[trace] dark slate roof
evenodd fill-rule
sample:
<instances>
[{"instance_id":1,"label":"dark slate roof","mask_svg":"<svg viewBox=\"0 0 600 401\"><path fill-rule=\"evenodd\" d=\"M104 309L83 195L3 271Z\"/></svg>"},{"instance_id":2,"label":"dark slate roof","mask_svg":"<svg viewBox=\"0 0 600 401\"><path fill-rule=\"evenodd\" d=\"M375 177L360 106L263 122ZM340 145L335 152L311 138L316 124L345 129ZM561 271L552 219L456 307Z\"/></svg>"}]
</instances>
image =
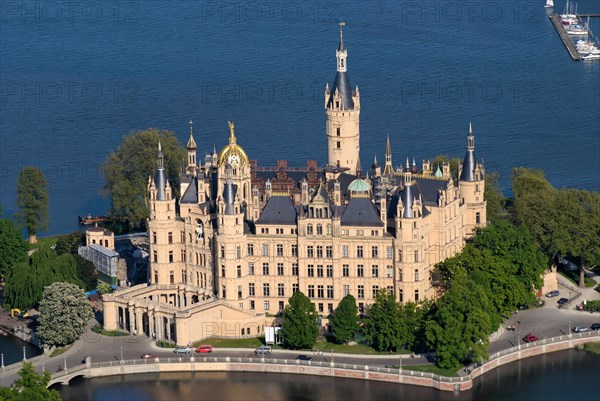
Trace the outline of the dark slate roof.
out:
<instances>
[{"instance_id":1,"label":"dark slate roof","mask_svg":"<svg viewBox=\"0 0 600 401\"><path fill-rule=\"evenodd\" d=\"M433 205L437 206L439 196L438 191L441 190L447 190L448 186L448 182L446 179L442 179L429 177L417 176L413 176L413 180L414 179L422 197L422 200L425 205Z\"/></svg>"},{"instance_id":2,"label":"dark slate roof","mask_svg":"<svg viewBox=\"0 0 600 401\"><path fill-rule=\"evenodd\" d=\"M394 193L391 198L388 208L388 217L397 217L396 213L397 205L401 199L404 206L404 212L402 217L407 218L412 218L412 203L413 199L418 198L420 193L419 186L415 183L403 187L399 187Z\"/></svg>"},{"instance_id":3,"label":"dark slate roof","mask_svg":"<svg viewBox=\"0 0 600 401\"><path fill-rule=\"evenodd\" d=\"M354 181L357 177L354 175L345 173L341 173L338 177L338 180L340 184L340 190L343 196L347 193L348 189L348 187L352 181ZM329 192L332 192L334 188L334 184L335 180L329 180L327 183L327 188Z\"/></svg>"},{"instance_id":4,"label":"dark slate roof","mask_svg":"<svg viewBox=\"0 0 600 401\"><path fill-rule=\"evenodd\" d=\"M224 191L223 195L225 203L225 213L226 215L230 215L234 214L233 204L237 190L237 187L230 182L232 181L228 181L225 185Z\"/></svg>"},{"instance_id":5,"label":"dark slate roof","mask_svg":"<svg viewBox=\"0 0 600 401\"><path fill-rule=\"evenodd\" d=\"M335 79L327 105L329 108L333 102L333 97L337 88L339 90L339 94L341 98L341 109L346 110L354 110L354 104L352 98L352 87L347 73L337 71Z\"/></svg>"},{"instance_id":6,"label":"dark slate roof","mask_svg":"<svg viewBox=\"0 0 600 401\"><path fill-rule=\"evenodd\" d=\"M167 180L166 174L164 168L158 168L155 174L154 178L154 182L157 190L156 199L157 200L166 200L166 195L165 188Z\"/></svg>"},{"instance_id":7,"label":"dark slate roof","mask_svg":"<svg viewBox=\"0 0 600 401\"><path fill-rule=\"evenodd\" d=\"M346 206L341 218L341 226L370 226L383 227L384 225L380 218L380 214L378 209L369 198L352 198Z\"/></svg>"},{"instance_id":8,"label":"dark slate roof","mask_svg":"<svg viewBox=\"0 0 600 401\"><path fill-rule=\"evenodd\" d=\"M196 179L192 179L189 185L184 194L181 198L180 203L185 204L194 204L198 203L198 196L197 183Z\"/></svg>"},{"instance_id":9,"label":"dark slate roof","mask_svg":"<svg viewBox=\"0 0 600 401\"><path fill-rule=\"evenodd\" d=\"M297 220L297 211L292 202L289 196L272 196L267 202L263 211L256 224L292 225L295 225Z\"/></svg>"},{"instance_id":10,"label":"dark slate roof","mask_svg":"<svg viewBox=\"0 0 600 401\"><path fill-rule=\"evenodd\" d=\"M474 181L474 171L476 163L475 155L474 150L470 149L466 152L463 163L462 170L460 178L460 181L466 181L470 182Z\"/></svg>"}]
</instances>

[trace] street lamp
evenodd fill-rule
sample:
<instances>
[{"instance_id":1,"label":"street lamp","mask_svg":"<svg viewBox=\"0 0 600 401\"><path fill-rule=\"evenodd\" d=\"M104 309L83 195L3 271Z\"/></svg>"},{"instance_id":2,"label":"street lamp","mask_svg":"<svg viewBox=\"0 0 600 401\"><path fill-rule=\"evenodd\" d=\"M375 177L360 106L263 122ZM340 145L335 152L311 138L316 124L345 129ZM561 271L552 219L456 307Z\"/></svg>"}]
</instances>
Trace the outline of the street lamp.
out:
<instances>
[{"instance_id":1,"label":"street lamp","mask_svg":"<svg viewBox=\"0 0 600 401\"><path fill-rule=\"evenodd\" d=\"M121 364L123 361L123 348L121 344L120 348Z\"/></svg>"},{"instance_id":2,"label":"street lamp","mask_svg":"<svg viewBox=\"0 0 600 401\"><path fill-rule=\"evenodd\" d=\"M66 375L67 373L67 365L66 356L63 356L64 362L64 371Z\"/></svg>"},{"instance_id":3,"label":"street lamp","mask_svg":"<svg viewBox=\"0 0 600 401\"><path fill-rule=\"evenodd\" d=\"M569 328L568 335L571 336L571 320L569 320Z\"/></svg>"},{"instance_id":4,"label":"street lamp","mask_svg":"<svg viewBox=\"0 0 600 401\"><path fill-rule=\"evenodd\" d=\"M26 348L27 347L23 346L23 361L26 361Z\"/></svg>"},{"instance_id":5,"label":"street lamp","mask_svg":"<svg viewBox=\"0 0 600 401\"><path fill-rule=\"evenodd\" d=\"M4 354L2 353L0 353L0 368L1 368L3 372L4 370Z\"/></svg>"}]
</instances>

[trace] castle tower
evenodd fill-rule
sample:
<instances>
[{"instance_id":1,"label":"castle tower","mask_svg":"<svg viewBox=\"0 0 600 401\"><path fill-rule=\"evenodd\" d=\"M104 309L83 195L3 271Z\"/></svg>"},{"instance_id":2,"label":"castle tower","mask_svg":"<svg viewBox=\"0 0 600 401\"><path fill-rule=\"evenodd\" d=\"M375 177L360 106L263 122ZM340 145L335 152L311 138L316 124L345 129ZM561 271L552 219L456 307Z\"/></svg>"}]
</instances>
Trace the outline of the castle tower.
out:
<instances>
[{"instance_id":1,"label":"castle tower","mask_svg":"<svg viewBox=\"0 0 600 401\"><path fill-rule=\"evenodd\" d=\"M485 225L486 219L486 202L484 198L485 183L484 178L484 170L483 165L477 162L474 150L474 137L471 123L469 123L469 132L467 138L467 150L462 164L459 168L459 187L460 201L467 209L465 213L465 234L468 236L472 235L475 227Z\"/></svg>"},{"instance_id":2,"label":"castle tower","mask_svg":"<svg viewBox=\"0 0 600 401\"><path fill-rule=\"evenodd\" d=\"M190 132L189 139L187 143L187 162L186 173L195 175L197 168L196 154L197 146L193 136L193 123L191 119L189 123L190 128Z\"/></svg>"},{"instance_id":3,"label":"castle tower","mask_svg":"<svg viewBox=\"0 0 600 401\"><path fill-rule=\"evenodd\" d=\"M347 51L344 46L342 28L346 24L340 21L340 37L338 47L336 51L337 69L335 80L331 88L327 85L325 92L326 131L328 143L328 165L344 167L352 170L356 168L360 150L359 118L360 112L360 97L357 85L353 92L347 72Z\"/></svg>"},{"instance_id":4,"label":"castle tower","mask_svg":"<svg viewBox=\"0 0 600 401\"><path fill-rule=\"evenodd\" d=\"M387 137L386 145L385 158L385 162L383 174L384 175L388 176L393 175L392 157L390 141L389 134Z\"/></svg>"},{"instance_id":5,"label":"castle tower","mask_svg":"<svg viewBox=\"0 0 600 401\"><path fill-rule=\"evenodd\" d=\"M183 272L181 264L174 261L179 258L183 244L181 242L180 232L183 228L183 222L176 220L175 200L164 168L164 155L159 141L157 156L157 170L153 178L149 176L149 183L148 187L150 215L148 221L148 228L150 239L150 267L148 271L148 283L165 285L182 282Z\"/></svg>"}]
</instances>

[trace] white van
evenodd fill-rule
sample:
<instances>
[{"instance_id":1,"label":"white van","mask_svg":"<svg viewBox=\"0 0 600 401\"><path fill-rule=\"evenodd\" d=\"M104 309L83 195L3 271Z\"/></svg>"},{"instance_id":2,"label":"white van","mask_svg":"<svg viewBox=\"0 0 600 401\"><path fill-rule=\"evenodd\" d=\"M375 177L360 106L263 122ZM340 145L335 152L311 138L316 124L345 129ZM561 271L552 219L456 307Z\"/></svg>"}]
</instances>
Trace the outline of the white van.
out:
<instances>
[{"instance_id":1,"label":"white van","mask_svg":"<svg viewBox=\"0 0 600 401\"><path fill-rule=\"evenodd\" d=\"M256 349L255 352L256 355L260 355L271 354L272 350L273 349L269 346L267 346L263 345Z\"/></svg>"}]
</instances>

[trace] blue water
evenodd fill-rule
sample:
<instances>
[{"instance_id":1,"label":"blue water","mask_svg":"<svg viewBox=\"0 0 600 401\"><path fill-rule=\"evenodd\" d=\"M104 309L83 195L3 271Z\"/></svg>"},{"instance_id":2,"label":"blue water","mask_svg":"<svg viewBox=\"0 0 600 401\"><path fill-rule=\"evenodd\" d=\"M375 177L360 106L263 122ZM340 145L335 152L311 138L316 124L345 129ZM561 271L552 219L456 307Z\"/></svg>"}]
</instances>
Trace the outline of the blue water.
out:
<instances>
[{"instance_id":1,"label":"blue water","mask_svg":"<svg viewBox=\"0 0 600 401\"><path fill-rule=\"evenodd\" d=\"M500 171L502 189L509 191L510 169L514 166L540 167L555 186L600 190L600 62L572 62L548 18L542 0L509 2L395 1L272 2L168 1L164 0L81 2L2 0L0 20L0 200L7 215L15 212L15 183L18 170L28 163L43 168L50 182L50 235L76 229L76 215L105 213L110 203L102 194L103 179L98 167L128 132L153 127L172 129L185 144L190 119L194 120L195 137L201 151L225 145L228 134L227 120L235 121L238 139L251 157L265 166L286 157L292 165L304 165L306 158L326 162L323 98L323 85L334 80L339 17L347 21L344 37L349 53L349 72L353 84L358 84L361 94L361 155L363 167L368 166L376 153L382 161L386 135L391 134L395 165L409 156L418 160L438 154L464 155L468 120L473 121L478 157L483 157L488 171ZM579 11L600 13L600 2L583 0L577 2ZM592 18L591 30L600 35L600 19ZM565 2L556 1L556 9L561 12Z\"/></svg>"}]
</instances>

